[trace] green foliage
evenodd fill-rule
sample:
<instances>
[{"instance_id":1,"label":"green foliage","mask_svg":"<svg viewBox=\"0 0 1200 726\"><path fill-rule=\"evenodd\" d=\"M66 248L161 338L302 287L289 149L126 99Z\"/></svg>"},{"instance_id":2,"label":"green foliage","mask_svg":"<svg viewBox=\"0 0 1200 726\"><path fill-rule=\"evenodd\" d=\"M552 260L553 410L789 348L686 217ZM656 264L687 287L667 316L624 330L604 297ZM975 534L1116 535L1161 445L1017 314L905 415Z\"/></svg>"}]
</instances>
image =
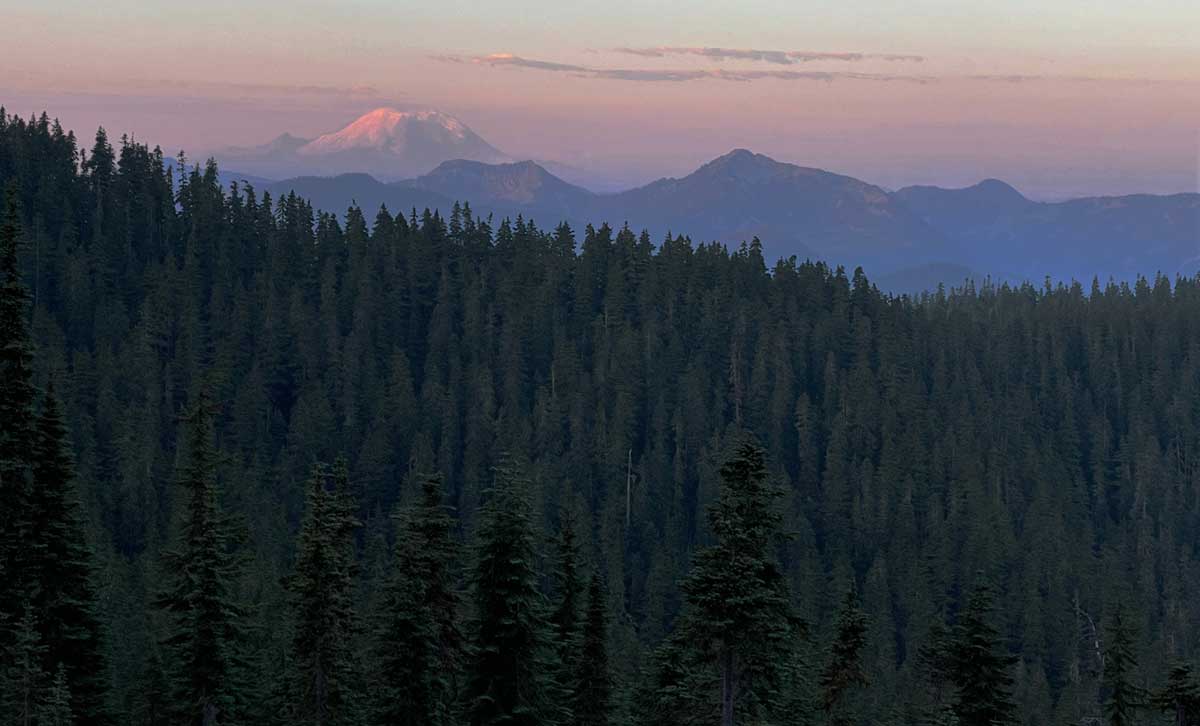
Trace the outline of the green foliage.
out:
<instances>
[{"instance_id":1,"label":"green foliage","mask_svg":"<svg viewBox=\"0 0 1200 726\"><path fill-rule=\"evenodd\" d=\"M0 227L0 645L11 664L15 629L39 588L25 543L35 516L80 530L58 540L94 568L94 607L105 663L96 666L115 723L158 724L175 717L188 657L179 633L200 633L189 604L211 603L212 622L244 623L236 603L253 609L252 627L208 640L231 679L252 663L254 688L228 697L282 704L292 682L297 621L281 583L294 573L311 463L346 454L362 529L354 608L397 618L392 636L375 626L352 635L353 646L392 687L409 687L396 673L421 673L435 723L460 718L446 702L464 689L469 659L448 632L464 607L426 608L404 556L391 563L387 512L413 504L412 471L439 471L446 541L478 542L493 514L480 512L502 450L512 451L530 480L522 499L533 548L520 569L560 605L552 549L541 544L569 502L583 571L595 567L605 584L612 721L718 722L720 643L742 624L714 616L709 633L687 634L696 612L720 615L719 603L678 587L687 571L733 589L704 551L725 539L757 545L764 527L791 535L766 547L782 584L776 592L820 633L835 632L841 594L858 582L869 627L861 662L872 683L849 699L863 723L912 723L932 715L957 718L953 681L929 690L918 677L933 625L950 613L949 641L964 618L963 587L982 569L996 584L994 652L1021 656L1008 674L1018 721L1076 723L1102 713L1105 635L1096 633L1090 618L1118 591L1139 623L1130 643L1144 684L1167 684L1171 657L1200 653L1198 570L1200 422L1200 280L1191 277L1071 284L987 284L913 298L886 297L866 277L814 262L764 260L760 244L731 248L674 234L655 241L628 228L540 229L528 220L482 220L467 210L318 210L291 193L275 199L242 183L222 187L215 164L191 165L128 139L99 133L87 150L49 118L0 116L0 186L12 190ZM198 528L216 533L214 555L181 567L193 496L170 482L189 461L188 425L178 417L204 390L223 405L211 418L215 513L233 513L245 538L234 543L228 525ZM720 452L744 428L767 446L777 522L752 518L737 533L704 515L721 497ZM827 657L805 643L737 695L740 712L807 720ZM53 380L74 477L51 476L65 511L34 513L38 389ZM551 694L573 684L556 659L553 607L523 620L543 622L538 678L551 674ZM439 598L453 599L464 557L442 553ZM440 654L405 657L381 644L441 641ZM48 654L63 623L36 608L36 627ZM401 523L396 550L423 554L426 536ZM72 703L99 697L65 664ZM151 608L158 591L170 593L179 610ZM85 605L88 594L63 588L55 598ZM71 643L91 642L90 627L69 627Z\"/></svg>"},{"instance_id":2,"label":"green foliage","mask_svg":"<svg viewBox=\"0 0 1200 726\"><path fill-rule=\"evenodd\" d=\"M1151 703L1157 709L1169 715L1175 726L1191 726L1200 723L1200 682L1189 663L1175 662L1170 667L1166 684L1152 695Z\"/></svg>"},{"instance_id":3,"label":"green foliage","mask_svg":"<svg viewBox=\"0 0 1200 726\"><path fill-rule=\"evenodd\" d=\"M1017 658L1004 652L1004 645L996 628L992 623L994 604L992 591L985 585L979 585L971 594L955 628L955 641L952 656L954 679L958 689L956 708L959 723L963 726L992 726L1013 722L1016 717L1016 708L1012 700L1012 679L1011 670Z\"/></svg>"},{"instance_id":4,"label":"green foliage","mask_svg":"<svg viewBox=\"0 0 1200 726\"><path fill-rule=\"evenodd\" d=\"M34 726L38 724L38 716L43 702L46 697L47 675L41 666L45 648L40 644L36 619L32 609L26 608L20 619L10 625L11 642L6 643L5 657L0 670L0 710L4 715L5 723L15 726Z\"/></svg>"},{"instance_id":5,"label":"green foliage","mask_svg":"<svg viewBox=\"0 0 1200 726\"><path fill-rule=\"evenodd\" d=\"M400 511L397 517L398 530L391 574L386 586L375 638L377 679L374 683L374 724L445 726L457 723L457 701L467 644L459 625L463 612L453 573L458 548L453 538L454 523L443 502L443 482L439 475L423 476L420 501Z\"/></svg>"},{"instance_id":6,"label":"green foliage","mask_svg":"<svg viewBox=\"0 0 1200 726\"><path fill-rule=\"evenodd\" d=\"M991 726L1012 723L1017 719L1017 709L1012 696L1013 679L1011 671L1018 658L1005 652L997 629L992 622L994 603L992 589L985 583L973 588L955 624L944 629L936 627L924 652L935 685L948 684L951 688L951 698L935 702L930 719L933 723L954 723L963 726Z\"/></svg>"},{"instance_id":7,"label":"green foliage","mask_svg":"<svg viewBox=\"0 0 1200 726\"><path fill-rule=\"evenodd\" d=\"M68 694L71 700L70 710L78 714L78 724L105 723L107 680L103 658L100 626L96 615L97 599L92 580L92 557L74 486L74 469L65 426L53 386L49 385L35 426L30 513L29 559L34 585L33 608L39 613L41 642L45 649L43 669L67 680L57 695Z\"/></svg>"},{"instance_id":8,"label":"green foliage","mask_svg":"<svg viewBox=\"0 0 1200 726\"><path fill-rule=\"evenodd\" d=\"M762 449L750 439L739 440L720 470L721 486L717 502L709 509L709 518L717 543L696 553L692 569L682 586L688 600L671 642L660 655L658 691L662 704L655 713L675 719L703 719L705 711L718 715L722 724L733 724L735 717L752 722L773 717L778 710L785 687L785 664L796 645L802 626L793 611L786 581L776 563L773 546L778 539L781 519L775 504L781 493L771 481ZM696 680L709 682L697 693Z\"/></svg>"},{"instance_id":9,"label":"green foliage","mask_svg":"<svg viewBox=\"0 0 1200 726\"><path fill-rule=\"evenodd\" d=\"M856 592L852 587L847 593L838 617L835 639L831 644L828 658L819 680L821 692L821 707L829 724L844 724L853 723L853 719L846 712L845 702L854 690L861 689L869 685L869 679L863 668L862 651L866 643L868 624L866 616L861 609Z\"/></svg>"},{"instance_id":10,"label":"green foliage","mask_svg":"<svg viewBox=\"0 0 1200 726\"><path fill-rule=\"evenodd\" d=\"M33 586L29 550L25 541L32 525L29 520L30 458L34 424L33 349L28 330L29 302L28 293L22 279L18 258L23 239L21 213L16 188L10 184L6 189L3 216L0 220L0 423L0 498L3 502L0 515L0 615L6 615L13 624L17 621Z\"/></svg>"},{"instance_id":11,"label":"green foliage","mask_svg":"<svg viewBox=\"0 0 1200 726\"><path fill-rule=\"evenodd\" d=\"M1107 625L1104 653L1103 684L1105 692L1104 713L1110 726L1126 726L1136 722L1136 712L1146 705L1146 692L1136 683L1137 660L1134 650L1134 630L1121 603L1114 610Z\"/></svg>"},{"instance_id":12,"label":"green foliage","mask_svg":"<svg viewBox=\"0 0 1200 726\"><path fill-rule=\"evenodd\" d=\"M340 459L331 471L319 464L314 467L309 479L306 511L299 535L295 572L288 583L293 599L295 630L292 644L291 675L294 684L287 710L287 723L320 726L347 726L361 723L361 674L356 667L352 639L356 629L353 596L355 576L354 534L360 525L354 514L355 504L349 490L349 476L345 462Z\"/></svg>"},{"instance_id":13,"label":"green foliage","mask_svg":"<svg viewBox=\"0 0 1200 726\"><path fill-rule=\"evenodd\" d=\"M55 673L38 708L37 720L38 726L71 726L75 721L71 704L72 700L68 677L64 666L60 666Z\"/></svg>"},{"instance_id":14,"label":"green foliage","mask_svg":"<svg viewBox=\"0 0 1200 726\"><path fill-rule=\"evenodd\" d=\"M571 702L574 723L580 726L610 726L612 714L613 683L608 654L608 618L605 592L599 573L594 573L588 586L586 611L579 654L575 661L574 693Z\"/></svg>"},{"instance_id":15,"label":"green foliage","mask_svg":"<svg viewBox=\"0 0 1200 726\"><path fill-rule=\"evenodd\" d=\"M534 539L528 503L528 481L513 462L505 461L496 468L495 481L483 510L472 583L476 618L471 640L472 660L468 672L465 696L467 721L473 726L547 726L562 722L563 704L555 702L555 661L545 602L537 587Z\"/></svg>"},{"instance_id":16,"label":"green foliage","mask_svg":"<svg viewBox=\"0 0 1200 726\"><path fill-rule=\"evenodd\" d=\"M163 644L169 652L167 666L172 676L172 704L174 722L199 726L240 723L243 706L244 671L239 650L242 639L242 613L231 592L238 565L233 553L233 543L218 503L217 452L213 440L214 405L203 392L186 413L187 446L177 479L186 496L176 548L166 554L168 588L158 597L158 605L170 617L170 626Z\"/></svg>"},{"instance_id":17,"label":"green foliage","mask_svg":"<svg viewBox=\"0 0 1200 726\"><path fill-rule=\"evenodd\" d=\"M12 713L21 713L20 720L62 719L89 726L106 723L106 675L101 650L100 627L95 615L96 599L92 584L91 554L73 485L74 471L67 431L52 384L48 385L40 413L35 416L33 379L34 353L28 330L29 298L19 267L19 253L23 237L16 188L7 189L4 216L0 223L0 422L0 569L0 664L26 676ZM52 714L39 716L33 703L35 671L55 680L46 686L55 698L71 698L70 704L56 705ZM27 660L35 652L40 659L35 668ZM29 625L36 621L36 632L29 633Z\"/></svg>"},{"instance_id":18,"label":"green foliage","mask_svg":"<svg viewBox=\"0 0 1200 726\"><path fill-rule=\"evenodd\" d=\"M555 550L556 561L555 580L555 592L557 601L550 615L550 620L558 664L558 694L573 694L577 688L575 681L579 667L580 650L582 638L582 623L580 618L582 605L583 586L578 570L578 552L572 516L568 513L564 513L559 529Z\"/></svg>"}]
</instances>

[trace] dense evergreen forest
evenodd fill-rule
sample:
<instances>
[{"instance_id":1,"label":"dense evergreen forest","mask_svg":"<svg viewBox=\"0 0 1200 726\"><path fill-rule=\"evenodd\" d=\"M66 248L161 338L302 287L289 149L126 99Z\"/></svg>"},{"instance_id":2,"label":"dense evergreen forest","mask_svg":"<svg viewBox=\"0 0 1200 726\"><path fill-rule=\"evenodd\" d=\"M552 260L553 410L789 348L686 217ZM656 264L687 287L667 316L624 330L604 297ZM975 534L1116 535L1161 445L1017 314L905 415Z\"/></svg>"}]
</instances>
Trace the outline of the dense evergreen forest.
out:
<instances>
[{"instance_id":1,"label":"dense evergreen forest","mask_svg":"<svg viewBox=\"0 0 1200 726\"><path fill-rule=\"evenodd\" d=\"M769 264L756 241L733 250L672 235L658 242L627 228L542 229L529 220L478 220L468 209L318 211L296 196L273 199L245 185L221 186L216 170L101 131L87 150L45 116L26 120L0 113L0 187L6 190L0 238L0 719L21 726L204 724L546 724L1200 724L1200 627L1200 280L1154 278L1127 284L984 286L909 298L882 295L863 274L790 259Z\"/></svg>"}]
</instances>

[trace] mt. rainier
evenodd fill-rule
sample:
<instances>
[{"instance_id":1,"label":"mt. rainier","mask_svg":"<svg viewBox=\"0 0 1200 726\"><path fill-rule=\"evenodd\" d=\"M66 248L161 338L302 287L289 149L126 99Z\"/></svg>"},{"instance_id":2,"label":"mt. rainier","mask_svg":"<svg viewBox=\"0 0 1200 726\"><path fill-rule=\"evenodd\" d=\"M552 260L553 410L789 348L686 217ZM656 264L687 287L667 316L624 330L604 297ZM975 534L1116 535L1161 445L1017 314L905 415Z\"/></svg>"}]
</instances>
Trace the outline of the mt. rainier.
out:
<instances>
[{"instance_id":1,"label":"mt. rainier","mask_svg":"<svg viewBox=\"0 0 1200 726\"><path fill-rule=\"evenodd\" d=\"M324 175L351 172L368 173L385 180L408 178L429 172L444 161L462 159L490 163L502 163L512 160L454 117L436 110L402 111L388 106L370 111L341 129L309 140L285 134L271 142L257 147L228 149L218 156L225 167L263 176Z\"/></svg>"}]
</instances>

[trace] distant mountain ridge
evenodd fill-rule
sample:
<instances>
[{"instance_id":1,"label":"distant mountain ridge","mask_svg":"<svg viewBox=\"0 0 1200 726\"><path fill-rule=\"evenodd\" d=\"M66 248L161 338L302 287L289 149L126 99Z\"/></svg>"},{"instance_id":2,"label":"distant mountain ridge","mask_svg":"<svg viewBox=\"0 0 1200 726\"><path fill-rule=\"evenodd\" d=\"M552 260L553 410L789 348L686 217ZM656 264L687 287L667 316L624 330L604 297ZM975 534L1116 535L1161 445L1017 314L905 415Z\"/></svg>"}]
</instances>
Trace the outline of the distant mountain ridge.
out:
<instances>
[{"instance_id":1,"label":"distant mountain ridge","mask_svg":"<svg viewBox=\"0 0 1200 726\"><path fill-rule=\"evenodd\" d=\"M437 192L446 196L466 200L478 199L490 204L497 203L520 205L534 205L557 209L566 216L585 211L598 196L590 191L562 180L537 163L530 161L492 165L466 160L455 160L442 163L431 172L416 179L400 183L400 185Z\"/></svg>"},{"instance_id":2,"label":"distant mountain ridge","mask_svg":"<svg viewBox=\"0 0 1200 726\"><path fill-rule=\"evenodd\" d=\"M930 225L940 230L973 260L973 267L1020 278L1071 277L1089 280L1093 277L1129 279L1137 274L1195 274L1200 267L1200 194L1140 195L1083 198L1051 203L1030 201L1008 186L994 180L964 189L942 189L934 187L907 187L893 194Z\"/></svg>"},{"instance_id":3,"label":"distant mountain ridge","mask_svg":"<svg viewBox=\"0 0 1200 726\"><path fill-rule=\"evenodd\" d=\"M564 181L532 161L494 164L462 160L445 161L428 173L389 184L364 175L294 179L272 184L272 192L295 191L326 210L343 210L353 201L370 212L383 203L394 211L428 207L447 211L455 200L468 201L477 214L513 217L519 214L548 227L565 220L575 227L602 222L648 230L657 240L669 232L736 245L758 236L771 260L783 257L816 258L850 267L861 265L891 289L907 292L944 284L960 286L967 277L1041 281L1044 276L1089 280L1093 277L1129 279L1136 275L1194 273L1200 265L1200 194L1090 198L1054 203L1033 202L1005 182L991 179L961 190L918 185L891 192L852 177L781 162L737 148L681 178L666 178L620 193L598 194Z\"/></svg>"},{"instance_id":4,"label":"distant mountain ridge","mask_svg":"<svg viewBox=\"0 0 1200 726\"><path fill-rule=\"evenodd\" d=\"M779 162L744 149L735 149L681 178L662 179L645 186L607 197L601 206L607 218L626 220L639 227L647 226L660 232L670 229L700 238L735 243L758 236L770 253L780 256L814 256L848 265L869 257L878 265L897 265L923 250L940 248L944 242L939 234L894 200L881 188L853 178L821 170Z\"/></svg>"}]
</instances>

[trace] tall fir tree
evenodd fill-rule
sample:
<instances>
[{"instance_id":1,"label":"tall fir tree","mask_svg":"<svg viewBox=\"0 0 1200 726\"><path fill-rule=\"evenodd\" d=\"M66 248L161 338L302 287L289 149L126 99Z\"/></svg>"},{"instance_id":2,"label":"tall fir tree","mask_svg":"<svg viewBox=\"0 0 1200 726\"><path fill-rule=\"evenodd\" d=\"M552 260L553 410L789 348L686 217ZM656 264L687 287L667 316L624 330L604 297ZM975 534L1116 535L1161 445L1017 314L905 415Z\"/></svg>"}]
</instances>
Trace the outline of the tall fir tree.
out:
<instances>
[{"instance_id":1,"label":"tall fir tree","mask_svg":"<svg viewBox=\"0 0 1200 726\"><path fill-rule=\"evenodd\" d=\"M235 726L243 721L244 663L240 650L243 640L243 613L232 591L240 566L233 550L234 545L218 501L218 455L213 432L214 405L203 391L183 417L186 428L186 451L178 471L178 481L186 496L176 547L165 555L167 586L157 602L169 617L169 630L162 643L168 651L166 667L171 672L173 723L190 726Z\"/></svg>"},{"instance_id":2,"label":"tall fir tree","mask_svg":"<svg viewBox=\"0 0 1200 726\"><path fill-rule=\"evenodd\" d=\"M74 483L74 468L61 411L51 382L47 389L36 425L33 449L33 482L29 507L31 573L36 582L33 600L35 610L41 614L40 631L45 653L43 666L48 674L63 670L76 724L94 725L106 723L107 674L104 661L100 626L96 614L97 602L92 569L93 556L87 538Z\"/></svg>"},{"instance_id":3,"label":"tall fir tree","mask_svg":"<svg viewBox=\"0 0 1200 726\"><path fill-rule=\"evenodd\" d=\"M331 471L318 463L308 479L306 509L299 536L296 569L288 584L293 598L294 632L290 665L293 684L286 723L313 726L358 726L362 718L360 678L353 651L355 620L353 600L355 575L354 534L359 525L355 515L356 505L349 491L349 478L346 462L340 459Z\"/></svg>"},{"instance_id":4,"label":"tall fir tree","mask_svg":"<svg viewBox=\"0 0 1200 726\"><path fill-rule=\"evenodd\" d=\"M612 714L613 683L608 654L608 628L607 597L599 573L593 573L588 589L586 611L582 635L582 641L576 666L573 697L571 703L575 723L579 726L610 726Z\"/></svg>"},{"instance_id":5,"label":"tall fir tree","mask_svg":"<svg viewBox=\"0 0 1200 726\"><path fill-rule=\"evenodd\" d=\"M377 681L373 723L382 726L448 726L457 722L457 700L465 654L465 639L458 624L462 614L453 569L458 548L453 538L454 522L443 502L443 487L440 475L423 476L420 502L399 512L393 569L385 590L376 639Z\"/></svg>"},{"instance_id":6,"label":"tall fir tree","mask_svg":"<svg viewBox=\"0 0 1200 726\"><path fill-rule=\"evenodd\" d=\"M820 676L819 683L821 691L821 708L829 726L840 726L855 722L846 702L854 690L866 687L869 683L869 679L863 667L862 652L865 646L868 623L866 615L861 609L856 591L852 587L846 595L838 615L835 638L831 644L829 656Z\"/></svg>"},{"instance_id":7,"label":"tall fir tree","mask_svg":"<svg viewBox=\"0 0 1200 726\"><path fill-rule=\"evenodd\" d=\"M1135 682L1137 667L1137 658L1134 651L1135 631L1129 620L1123 604L1118 604L1111 615L1105 631L1104 660L1102 679L1104 694L1104 714L1110 726L1127 726L1135 722L1137 712L1145 705L1146 692Z\"/></svg>"},{"instance_id":8,"label":"tall fir tree","mask_svg":"<svg viewBox=\"0 0 1200 726\"><path fill-rule=\"evenodd\" d=\"M555 544L556 556L555 585L556 603L550 618L553 631L558 660L559 688L562 693L569 694L575 690L575 679L578 666L580 639L580 611L583 589L578 570L578 546L572 518L569 513L564 513L561 521L557 540Z\"/></svg>"},{"instance_id":9,"label":"tall fir tree","mask_svg":"<svg viewBox=\"0 0 1200 726\"><path fill-rule=\"evenodd\" d=\"M950 628L942 621L934 621L914 661L924 687L908 694L908 710L916 716L911 720L933 726L957 723L957 705L955 697L954 644Z\"/></svg>"},{"instance_id":10,"label":"tall fir tree","mask_svg":"<svg viewBox=\"0 0 1200 726\"><path fill-rule=\"evenodd\" d=\"M986 584L979 584L972 591L952 630L947 662L950 678L955 687L956 695L953 707L959 726L995 726L1015 722L1016 707L1012 699L1013 680L1011 672L1017 658L1005 652L997 629L992 622L994 605L992 589Z\"/></svg>"},{"instance_id":11,"label":"tall fir tree","mask_svg":"<svg viewBox=\"0 0 1200 726\"><path fill-rule=\"evenodd\" d=\"M55 672L47 687L37 710L37 726L70 726L77 722L73 714L72 705L72 696L69 684L69 680L65 667L60 666Z\"/></svg>"},{"instance_id":12,"label":"tall fir tree","mask_svg":"<svg viewBox=\"0 0 1200 726\"><path fill-rule=\"evenodd\" d=\"M659 658L659 707L654 710L661 719L704 719L703 711L714 706L712 716L723 726L732 726L737 720L752 723L778 715L786 688L787 668L803 626L793 610L789 590L773 554L780 535L781 517L776 505L781 493L771 481L762 448L749 437L740 439L721 468L721 487L717 502L709 508L709 521L718 543L696 552L692 571L681 586L688 600L675 632ZM710 682L712 698L696 702L696 680Z\"/></svg>"},{"instance_id":13,"label":"tall fir tree","mask_svg":"<svg viewBox=\"0 0 1200 726\"><path fill-rule=\"evenodd\" d=\"M5 658L0 663L0 710L3 714L4 723L14 726L37 726L40 707L48 693L47 675L42 666L45 648L41 645L37 620L32 608L26 607L18 620L10 625L11 641L6 647Z\"/></svg>"},{"instance_id":14,"label":"tall fir tree","mask_svg":"<svg viewBox=\"0 0 1200 726\"><path fill-rule=\"evenodd\" d=\"M1152 706L1169 716L1174 726L1195 726L1200 723L1200 681L1189 663L1178 661L1171 664L1168 673L1167 683L1152 695Z\"/></svg>"},{"instance_id":15,"label":"tall fir tree","mask_svg":"<svg viewBox=\"0 0 1200 726\"><path fill-rule=\"evenodd\" d=\"M473 578L474 630L471 642L472 656L465 692L466 721L473 726L552 726L563 721L563 704L556 703L555 661L546 604L537 586L536 555L528 494L528 483L512 461L507 458L495 468L495 482L482 512Z\"/></svg>"},{"instance_id":16,"label":"tall fir tree","mask_svg":"<svg viewBox=\"0 0 1200 726\"><path fill-rule=\"evenodd\" d=\"M31 525L28 519L31 475L30 458L33 440L35 391L32 380L34 354L29 332L29 294L21 278L19 251L23 241L21 214L16 188L11 184L5 191L4 209L0 224L0 423L0 545L0 616L6 616L11 626L19 621L31 593L29 553L26 540Z\"/></svg>"}]
</instances>

